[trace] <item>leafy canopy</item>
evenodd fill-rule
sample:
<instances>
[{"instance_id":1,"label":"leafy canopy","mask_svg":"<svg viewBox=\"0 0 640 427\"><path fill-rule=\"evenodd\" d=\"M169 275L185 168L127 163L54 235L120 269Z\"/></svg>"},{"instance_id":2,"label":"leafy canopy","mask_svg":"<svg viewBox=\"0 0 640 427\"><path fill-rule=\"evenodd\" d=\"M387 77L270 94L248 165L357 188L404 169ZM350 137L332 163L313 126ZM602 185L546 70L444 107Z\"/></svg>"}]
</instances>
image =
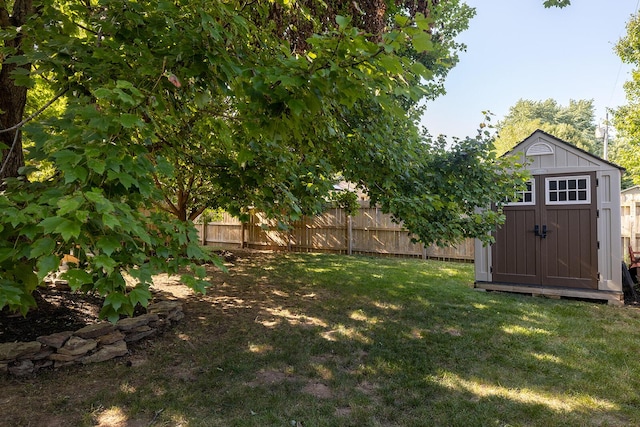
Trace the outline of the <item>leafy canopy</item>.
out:
<instances>
[{"instance_id":1,"label":"leafy canopy","mask_svg":"<svg viewBox=\"0 0 640 427\"><path fill-rule=\"evenodd\" d=\"M508 162L487 155L491 143L485 138L469 139L450 150L418 133L419 102L442 93L442 79L457 60L455 35L465 28L474 11L458 1L392 5L368 4L364 14L354 2L227 2L90 0L48 1L0 1L1 49L0 89L14 104L7 104L0 131L14 138L16 149L0 141L4 163L18 152L27 159L15 174L6 175L0 194L0 305L25 312L35 302L31 294L49 274L57 270L64 254L72 253L80 260L63 275L74 290L94 291L106 297L102 315L113 321L149 300L152 274L191 271L181 280L197 291L205 291L204 268L189 263L207 258L198 246L194 228L188 218L205 207L223 207L240 212L250 204L274 216L292 218L317 209L337 172L360 186L426 243L455 241L472 236L482 237L502 219L499 212L476 210L511 193L521 175L507 173ZM64 105L23 125L24 89L32 95L43 88L35 103L45 106L64 98ZM29 144L20 144L23 132Z\"/></svg>"},{"instance_id":2,"label":"leafy canopy","mask_svg":"<svg viewBox=\"0 0 640 427\"><path fill-rule=\"evenodd\" d=\"M584 150L600 156L602 155L602 141L595 137L595 117L593 100L570 100L569 105L565 107L561 106L553 98L542 101L521 100L511 107L508 113L497 126L499 134L495 142L496 151L500 154L505 153L538 129L545 131Z\"/></svg>"},{"instance_id":3,"label":"leafy canopy","mask_svg":"<svg viewBox=\"0 0 640 427\"><path fill-rule=\"evenodd\" d=\"M640 62L640 15L634 15L627 24L626 33L618 42L615 48L616 52L623 62L636 66L631 75L632 79L624 83L627 104L619 107L613 111L613 123L617 132L615 145L612 149L612 158L627 170L626 175L632 180L628 184L640 185L640 159L638 155L640 144L640 76L639 72Z\"/></svg>"}]
</instances>

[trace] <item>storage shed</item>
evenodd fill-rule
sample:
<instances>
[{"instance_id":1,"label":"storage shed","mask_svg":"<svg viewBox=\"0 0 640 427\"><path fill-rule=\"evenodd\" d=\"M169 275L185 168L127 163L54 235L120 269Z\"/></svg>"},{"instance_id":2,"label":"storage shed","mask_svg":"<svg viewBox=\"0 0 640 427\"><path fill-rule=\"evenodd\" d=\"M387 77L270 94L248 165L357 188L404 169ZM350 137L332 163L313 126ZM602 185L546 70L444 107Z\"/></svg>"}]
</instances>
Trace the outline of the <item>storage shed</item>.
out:
<instances>
[{"instance_id":1,"label":"storage shed","mask_svg":"<svg viewBox=\"0 0 640 427\"><path fill-rule=\"evenodd\" d=\"M504 206L505 224L495 232L495 244L486 247L476 240L475 255L475 287L480 289L523 293L556 297L570 297L609 301L614 304L622 304L624 300L621 273L622 254L621 249L620 185L622 168L576 147L538 129L505 155L518 156L531 175L526 189Z\"/></svg>"}]
</instances>

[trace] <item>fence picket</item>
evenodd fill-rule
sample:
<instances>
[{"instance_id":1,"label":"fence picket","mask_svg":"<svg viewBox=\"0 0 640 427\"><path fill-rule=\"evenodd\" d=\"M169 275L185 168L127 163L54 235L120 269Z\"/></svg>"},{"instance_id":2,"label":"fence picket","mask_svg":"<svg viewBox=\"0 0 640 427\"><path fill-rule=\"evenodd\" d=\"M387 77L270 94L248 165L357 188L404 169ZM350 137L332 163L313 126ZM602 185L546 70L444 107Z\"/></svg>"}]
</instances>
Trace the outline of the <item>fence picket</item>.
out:
<instances>
[{"instance_id":1,"label":"fence picket","mask_svg":"<svg viewBox=\"0 0 640 427\"><path fill-rule=\"evenodd\" d=\"M291 251L372 254L396 256L458 260L472 262L474 258L474 239L468 239L456 247L425 246L411 241L411 234L400 224L393 222L391 216L383 213L381 209L374 207L361 207L355 216L348 217L342 209L334 208L314 217L305 217L291 224L291 230L278 229L277 221L269 219L260 213L253 213L247 224L225 213L221 221L198 225L197 229L202 243L223 248L245 247L257 249L291 250Z\"/></svg>"}]
</instances>

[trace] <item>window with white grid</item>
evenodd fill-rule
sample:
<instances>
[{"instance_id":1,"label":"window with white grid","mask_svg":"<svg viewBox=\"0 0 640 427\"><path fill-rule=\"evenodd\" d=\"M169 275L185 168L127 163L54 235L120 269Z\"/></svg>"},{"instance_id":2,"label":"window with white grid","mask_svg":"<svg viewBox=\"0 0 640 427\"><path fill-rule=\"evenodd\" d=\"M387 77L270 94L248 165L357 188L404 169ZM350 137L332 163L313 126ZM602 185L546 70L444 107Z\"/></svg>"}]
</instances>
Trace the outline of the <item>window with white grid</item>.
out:
<instances>
[{"instance_id":1,"label":"window with white grid","mask_svg":"<svg viewBox=\"0 0 640 427\"><path fill-rule=\"evenodd\" d=\"M591 189L590 176L585 176L549 177L545 179L546 194L545 199L547 205L572 204L591 204Z\"/></svg>"},{"instance_id":2,"label":"window with white grid","mask_svg":"<svg viewBox=\"0 0 640 427\"><path fill-rule=\"evenodd\" d=\"M512 199L507 200L505 204L507 206L531 205L535 205L535 181L531 180L527 181L525 190L517 191Z\"/></svg>"}]
</instances>

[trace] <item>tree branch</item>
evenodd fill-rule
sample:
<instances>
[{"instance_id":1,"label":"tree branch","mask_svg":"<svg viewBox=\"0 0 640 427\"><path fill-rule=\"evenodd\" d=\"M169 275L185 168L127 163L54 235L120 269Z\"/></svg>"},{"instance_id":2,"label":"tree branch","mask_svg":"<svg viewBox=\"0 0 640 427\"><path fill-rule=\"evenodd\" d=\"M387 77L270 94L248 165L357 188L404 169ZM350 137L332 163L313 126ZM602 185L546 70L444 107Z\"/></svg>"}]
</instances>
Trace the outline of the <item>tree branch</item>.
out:
<instances>
[{"instance_id":1,"label":"tree branch","mask_svg":"<svg viewBox=\"0 0 640 427\"><path fill-rule=\"evenodd\" d=\"M0 133L10 132L10 131L19 129L21 127L25 124L32 120L43 112L57 100L68 91L68 88L65 88L62 90L42 107L32 114L15 125L5 129L0 129Z\"/></svg>"},{"instance_id":2,"label":"tree branch","mask_svg":"<svg viewBox=\"0 0 640 427\"><path fill-rule=\"evenodd\" d=\"M95 35L99 35L99 32L98 32L87 27L86 26L76 22L74 22L75 25L84 30L90 33Z\"/></svg>"},{"instance_id":3,"label":"tree branch","mask_svg":"<svg viewBox=\"0 0 640 427\"><path fill-rule=\"evenodd\" d=\"M200 206L202 207L192 209L188 217L188 219L192 221L194 220L203 213L206 209L206 207L204 206Z\"/></svg>"},{"instance_id":4,"label":"tree branch","mask_svg":"<svg viewBox=\"0 0 640 427\"><path fill-rule=\"evenodd\" d=\"M0 169L0 177L2 177L5 169L8 164L10 159L11 159L11 154L15 148L17 144L19 137L19 135L20 131L16 130L13 142L10 148L5 157L5 160Z\"/></svg>"}]
</instances>

